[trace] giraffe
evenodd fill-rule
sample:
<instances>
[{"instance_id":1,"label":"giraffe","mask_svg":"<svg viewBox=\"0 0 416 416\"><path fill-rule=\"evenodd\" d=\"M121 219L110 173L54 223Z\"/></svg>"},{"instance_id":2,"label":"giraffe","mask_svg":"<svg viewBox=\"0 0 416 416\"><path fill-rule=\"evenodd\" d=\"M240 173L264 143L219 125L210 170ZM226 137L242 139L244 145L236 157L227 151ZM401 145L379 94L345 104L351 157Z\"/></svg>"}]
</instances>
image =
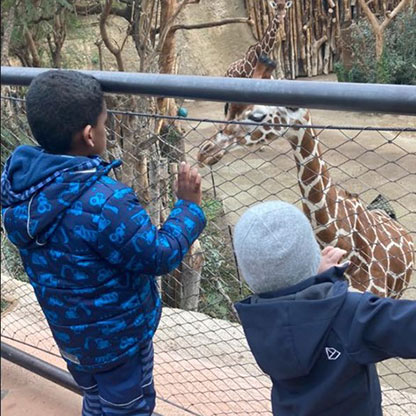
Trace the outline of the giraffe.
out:
<instances>
[{"instance_id":1,"label":"giraffe","mask_svg":"<svg viewBox=\"0 0 416 416\"><path fill-rule=\"evenodd\" d=\"M255 44L249 47L244 57L230 64L225 74L226 77L251 78L254 72L259 57L263 54L270 55L273 50L275 45L280 24L282 24L286 15L287 8L291 7L291 1L281 0L277 0L269 2L275 10L275 14L268 26L261 40Z\"/></svg>"},{"instance_id":2,"label":"giraffe","mask_svg":"<svg viewBox=\"0 0 416 416\"><path fill-rule=\"evenodd\" d=\"M270 22L261 40L254 45L250 46L243 58L241 58L230 64L225 74L225 77L252 78L258 61L263 57L269 57L274 48L276 43L278 31L281 24L283 24L287 9L292 6L292 1L280 0L270 1L270 4L275 11L275 14L273 18ZM229 109L229 103L225 103L224 112L226 120L233 120L233 115L228 113ZM275 62L272 70L274 70L276 66Z\"/></svg>"},{"instance_id":3,"label":"giraffe","mask_svg":"<svg viewBox=\"0 0 416 416\"><path fill-rule=\"evenodd\" d=\"M345 249L350 264L345 274L352 287L361 291L370 291L380 296L400 297L410 280L414 259L414 246L410 234L396 221L381 210L369 210L357 196L334 184L329 174L327 165L323 159L319 139L313 128L309 110L301 108L237 104L232 103L231 110L235 121L252 124L227 124L225 128L203 143L198 154L199 164L214 165L233 147L237 145L247 146L277 139L282 136L288 140L293 150L301 193L303 210L313 226L316 238L321 248L330 245ZM253 76L261 79L268 66L259 62Z\"/></svg>"}]
</instances>

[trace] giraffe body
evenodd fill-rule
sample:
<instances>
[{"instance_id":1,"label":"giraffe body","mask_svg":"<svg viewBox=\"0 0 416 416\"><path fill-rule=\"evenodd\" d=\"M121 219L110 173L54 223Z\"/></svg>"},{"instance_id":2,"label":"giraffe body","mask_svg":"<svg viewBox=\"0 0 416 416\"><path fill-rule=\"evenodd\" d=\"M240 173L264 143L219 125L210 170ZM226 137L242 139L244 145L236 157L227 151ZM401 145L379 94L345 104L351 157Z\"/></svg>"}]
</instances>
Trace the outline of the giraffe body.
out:
<instances>
[{"instance_id":1,"label":"giraffe body","mask_svg":"<svg viewBox=\"0 0 416 416\"><path fill-rule=\"evenodd\" d=\"M331 245L347 250L350 265L345 274L353 287L361 291L370 291L380 296L399 297L410 281L414 259L414 246L410 233L383 211L367 209L360 199L333 183L329 175L327 166L323 159L318 138L311 127L310 112L305 109L239 104L237 109L229 109L233 112L235 121L257 123L259 125L229 124L220 132L202 144L198 156L199 162L210 165L218 162L226 152L237 145L250 145L285 137L289 142L293 150L298 174L298 182L302 196L302 203L304 212L311 222L318 242L322 248Z\"/></svg>"}]
</instances>

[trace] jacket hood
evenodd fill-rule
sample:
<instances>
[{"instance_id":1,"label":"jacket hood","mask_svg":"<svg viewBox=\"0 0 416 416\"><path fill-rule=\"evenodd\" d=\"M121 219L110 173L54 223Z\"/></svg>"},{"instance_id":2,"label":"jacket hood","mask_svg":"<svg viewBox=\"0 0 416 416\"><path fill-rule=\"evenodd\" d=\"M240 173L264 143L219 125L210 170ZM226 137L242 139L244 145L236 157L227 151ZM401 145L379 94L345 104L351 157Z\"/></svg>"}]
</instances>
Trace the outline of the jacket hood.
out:
<instances>
[{"instance_id":1,"label":"jacket hood","mask_svg":"<svg viewBox=\"0 0 416 416\"><path fill-rule=\"evenodd\" d=\"M43 245L52 234L67 209L77 209L76 200L102 176L108 173L112 168L121 165L120 160L109 164L97 156L88 157L50 154L39 147L25 145L17 147L6 163L1 178L1 201L3 220L10 239L14 244L22 248L32 243Z\"/></svg>"},{"instance_id":2,"label":"jacket hood","mask_svg":"<svg viewBox=\"0 0 416 416\"><path fill-rule=\"evenodd\" d=\"M274 292L251 296L235 305L242 323L245 334L251 350L260 368L267 374L273 378L282 380L295 378L307 375L310 371L317 359L331 327L333 321L341 307L347 294L348 283L340 278L347 267L334 267L323 273L310 278L294 286Z\"/></svg>"}]
</instances>

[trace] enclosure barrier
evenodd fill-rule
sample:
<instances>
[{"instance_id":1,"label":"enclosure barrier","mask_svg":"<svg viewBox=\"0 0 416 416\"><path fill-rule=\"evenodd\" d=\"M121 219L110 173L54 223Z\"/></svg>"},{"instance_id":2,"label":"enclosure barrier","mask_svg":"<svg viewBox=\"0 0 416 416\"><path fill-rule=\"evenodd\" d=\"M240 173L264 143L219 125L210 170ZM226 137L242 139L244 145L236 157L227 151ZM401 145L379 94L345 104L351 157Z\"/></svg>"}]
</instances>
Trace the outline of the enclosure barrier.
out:
<instances>
[{"instance_id":1,"label":"enclosure barrier","mask_svg":"<svg viewBox=\"0 0 416 416\"><path fill-rule=\"evenodd\" d=\"M343 83L296 81L232 78L139 73L100 71L82 71L82 72L95 76L99 80L105 92L135 94L164 97L172 97L201 100L281 105L336 110L364 111L394 113L399 114L416 114L416 86L373 84ZM34 76L49 69L41 68L27 68L7 67L1 66L1 85L28 85Z\"/></svg>"},{"instance_id":2,"label":"enclosure barrier","mask_svg":"<svg viewBox=\"0 0 416 416\"><path fill-rule=\"evenodd\" d=\"M312 108L312 118L329 174L339 187L357 194L368 205L381 193L400 222L416 242L416 119L402 114L416 114L416 86L379 86L298 81L274 81L100 72L91 72L101 81L105 91L113 93L109 98L108 137L108 159L122 158L124 167L116 172L116 176L134 188L156 223L163 220L172 202L171 186L178 162L185 157L195 165L201 144L225 127L222 101L304 106ZM232 248L233 225L244 210L256 202L273 199L283 199L301 206L301 197L293 151L288 142L282 138L257 147L242 147L228 153L214 166L201 168L204 192L203 205L209 221L192 256L202 261L200 270L190 258L175 272L162 278L160 282L164 304L163 316L155 340L155 381L159 399L169 401L182 409L184 415L216 416L221 415L270 415L270 381L259 370L250 353L232 303L250 294L238 271ZM14 248L2 232L2 274L1 278L2 338L55 356L59 354ZM2 166L15 145L34 143L25 118L24 89L18 85L28 85L32 77L44 69L2 67L1 127L2 143ZM388 360L378 365L383 392L384 415L391 416L416 414L416 363L412 360ZM188 109L189 117L169 117L136 111L128 100L132 94L187 98L180 104ZM415 270L402 298L416 299ZM31 362L30 358L12 350L14 362ZM2 344L2 357L12 356ZM165 122L164 128L158 130L161 121ZM321 111L329 107L338 111ZM355 113L339 112L353 109Z\"/></svg>"},{"instance_id":3,"label":"enclosure barrier","mask_svg":"<svg viewBox=\"0 0 416 416\"><path fill-rule=\"evenodd\" d=\"M6 343L1 342L1 357L49 380L78 394L83 394L73 379L69 372L63 370L57 367L37 358Z\"/></svg>"}]
</instances>

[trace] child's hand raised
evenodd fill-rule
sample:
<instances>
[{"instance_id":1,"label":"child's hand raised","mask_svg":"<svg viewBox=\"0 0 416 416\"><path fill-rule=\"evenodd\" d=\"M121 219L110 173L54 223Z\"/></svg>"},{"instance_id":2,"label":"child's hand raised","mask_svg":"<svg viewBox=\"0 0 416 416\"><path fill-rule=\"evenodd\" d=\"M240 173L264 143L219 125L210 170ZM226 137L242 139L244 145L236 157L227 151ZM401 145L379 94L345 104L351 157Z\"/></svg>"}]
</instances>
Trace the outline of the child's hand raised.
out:
<instances>
[{"instance_id":1,"label":"child's hand raised","mask_svg":"<svg viewBox=\"0 0 416 416\"><path fill-rule=\"evenodd\" d=\"M177 198L187 200L195 203L200 205L202 200L202 196L201 177L196 168L191 168L189 164L182 161L179 168L178 179L176 185L176 190Z\"/></svg>"},{"instance_id":2,"label":"child's hand raised","mask_svg":"<svg viewBox=\"0 0 416 416\"><path fill-rule=\"evenodd\" d=\"M322 250L321 255L321 261L319 266L318 273L319 274L325 271L334 266L342 266L339 263L342 258L347 253L346 250L341 249L336 247L328 246Z\"/></svg>"}]
</instances>

